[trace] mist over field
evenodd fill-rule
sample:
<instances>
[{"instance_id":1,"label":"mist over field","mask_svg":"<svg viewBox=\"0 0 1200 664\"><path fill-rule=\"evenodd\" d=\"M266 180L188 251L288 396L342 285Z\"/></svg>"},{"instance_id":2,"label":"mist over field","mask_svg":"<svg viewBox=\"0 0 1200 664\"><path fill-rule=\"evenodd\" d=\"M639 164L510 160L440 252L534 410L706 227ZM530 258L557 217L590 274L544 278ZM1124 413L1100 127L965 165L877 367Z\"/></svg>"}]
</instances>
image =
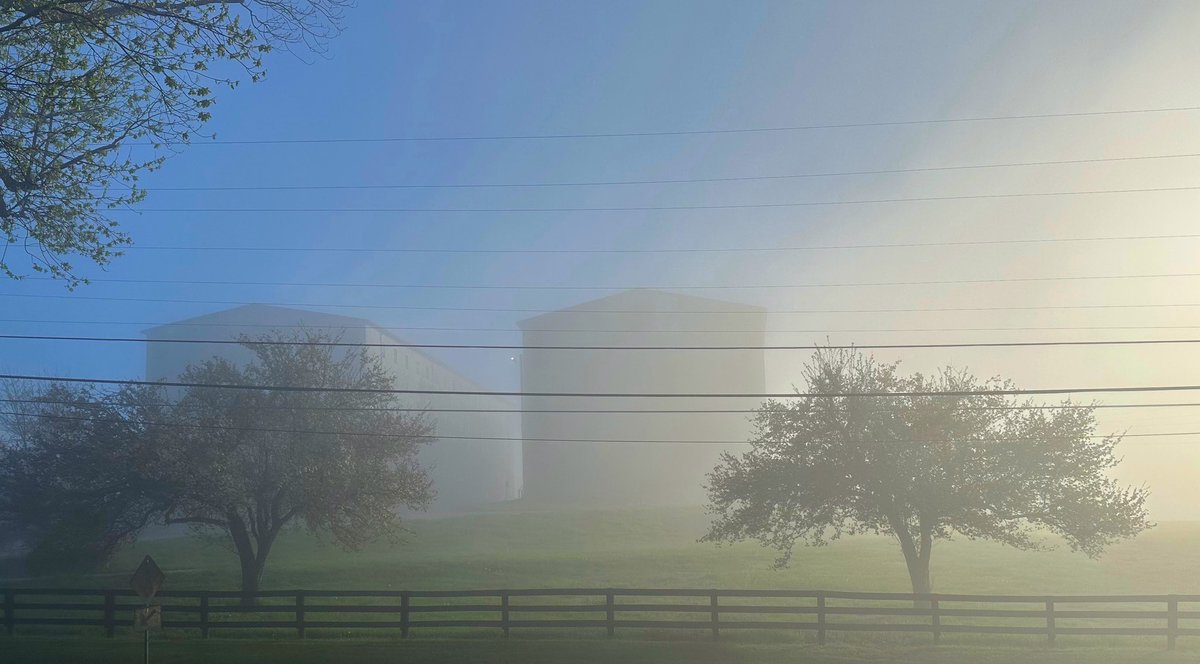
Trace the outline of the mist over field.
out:
<instances>
[{"instance_id":1,"label":"mist over field","mask_svg":"<svg viewBox=\"0 0 1200 664\"><path fill-rule=\"evenodd\" d=\"M1200 229L1200 6L1190 2L558 2L354 3L343 0L150 1L0 3L0 655L6 661L231 661L1005 662L1188 662L1200 651Z\"/></svg>"}]
</instances>

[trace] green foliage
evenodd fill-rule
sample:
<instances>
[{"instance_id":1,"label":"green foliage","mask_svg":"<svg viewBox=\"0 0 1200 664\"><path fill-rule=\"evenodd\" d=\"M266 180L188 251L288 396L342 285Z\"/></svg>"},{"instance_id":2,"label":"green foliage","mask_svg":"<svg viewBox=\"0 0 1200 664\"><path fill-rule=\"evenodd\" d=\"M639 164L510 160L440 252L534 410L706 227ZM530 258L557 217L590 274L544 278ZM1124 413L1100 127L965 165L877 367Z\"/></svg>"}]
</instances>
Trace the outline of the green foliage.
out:
<instances>
[{"instance_id":1,"label":"green foliage","mask_svg":"<svg viewBox=\"0 0 1200 664\"><path fill-rule=\"evenodd\" d=\"M74 506L70 511L53 515L43 527L38 529L33 546L26 556L29 573L37 575L46 575L95 572L111 555L112 551L106 526L110 523L103 514L94 513L83 506Z\"/></svg>"},{"instance_id":2,"label":"green foliage","mask_svg":"<svg viewBox=\"0 0 1200 664\"><path fill-rule=\"evenodd\" d=\"M316 335L285 338L310 343L291 345L248 344L256 360L240 367L217 358L190 368L183 378L196 383L238 385L292 385L365 390L354 392L308 392L190 387L173 402L153 388L129 388L110 393L56 386L34 396L20 414L6 417L7 440L0 448L0 520L12 523L43 553L77 550L95 565L151 524L184 524L225 534L237 552L247 590L256 588L275 540L286 525L302 521L311 531L329 532L336 542L350 549L399 530L398 507L422 508L431 498L430 482L416 460L419 447L433 432L425 416L387 409L395 397L385 391L394 383L378 357L363 351L340 353Z\"/></svg>"},{"instance_id":3,"label":"green foliage","mask_svg":"<svg viewBox=\"0 0 1200 664\"><path fill-rule=\"evenodd\" d=\"M35 2L0 2L0 240L0 271L13 279L20 276L7 249L23 248L30 269L64 279L72 287L80 282L69 259L73 254L100 265L107 264L131 238L104 212L138 203L146 194L139 186L139 174L160 167L166 151L188 143L210 118L216 89L232 89L241 79L260 80L265 74L262 57L275 45L296 45L319 51L335 32L345 0L180 0L168 3L157 0L39 0ZM130 149L132 143L150 144Z\"/></svg>"},{"instance_id":4,"label":"green foliage","mask_svg":"<svg viewBox=\"0 0 1200 664\"><path fill-rule=\"evenodd\" d=\"M138 471L139 460L152 442L144 428L134 422L155 416L145 408L145 391L123 390L110 402L91 389L76 390L55 385L38 394L13 389L13 396L25 399L35 397L46 401L24 410L26 415L41 414L49 417L8 416L4 424L5 438L0 447L0 519L33 546L30 568L40 573L93 569L105 561L130 536L145 526L153 510L152 487Z\"/></svg>"},{"instance_id":5,"label":"green foliage","mask_svg":"<svg viewBox=\"0 0 1200 664\"><path fill-rule=\"evenodd\" d=\"M711 510L717 518L705 539L718 542L752 538L781 552L780 565L786 564L796 541L819 546L844 534L873 533L894 536L902 547L915 593L930 591L929 561L934 541L958 534L1031 550L1045 545L1036 535L1039 528L1060 535L1072 549L1096 557L1108 544L1146 529L1145 489L1123 487L1105 474L1119 462L1114 452L1120 436L1094 437L1095 416L1091 408L1023 409L1009 396L988 394L968 396L816 397L765 403L756 416L756 435L750 451L740 456L726 454L710 477ZM1013 386L997 380L980 381L964 371L947 369L933 376L899 374L897 364L883 364L854 350L821 350L804 370L809 393L924 393L1002 390Z\"/></svg>"}]
</instances>

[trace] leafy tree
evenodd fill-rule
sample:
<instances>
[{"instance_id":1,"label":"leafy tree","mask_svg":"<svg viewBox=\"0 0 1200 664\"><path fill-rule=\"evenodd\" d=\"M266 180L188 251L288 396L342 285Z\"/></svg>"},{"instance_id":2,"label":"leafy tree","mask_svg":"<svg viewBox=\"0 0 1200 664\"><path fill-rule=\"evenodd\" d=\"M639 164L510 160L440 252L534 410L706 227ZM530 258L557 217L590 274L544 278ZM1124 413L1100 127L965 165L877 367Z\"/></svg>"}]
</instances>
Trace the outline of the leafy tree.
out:
<instances>
[{"instance_id":1,"label":"leafy tree","mask_svg":"<svg viewBox=\"0 0 1200 664\"><path fill-rule=\"evenodd\" d=\"M216 89L235 87L240 79L260 80L264 74L262 56L278 45L320 52L338 29L340 13L347 0L7 0L0 3L0 241L0 271L13 278L19 277L7 249L23 248L30 268L78 285L69 256L76 255L100 265L107 264L131 238L104 211L140 202L145 193L138 185L139 173L160 167L165 151L187 143L210 117Z\"/></svg>"},{"instance_id":2,"label":"leafy tree","mask_svg":"<svg viewBox=\"0 0 1200 664\"><path fill-rule=\"evenodd\" d=\"M108 558L121 542L144 527L153 517L153 501L138 467L144 462L138 457L150 447L149 430L139 423L145 414L144 398L152 393L130 389L122 391L110 400L93 390L54 385L39 393L13 385L8 392L10 398L39 401L24 408L13 404L9 409L17 412L5 416L0 454L0 520L11 534L32 547L27 557L31 571L41 573L90 570Z\"/></svg>"},{"instance_id":3,"label":"leafy tree","mask_svg":"<svg viewBox=\"0 0 1200 664\"><path fill-rule=\"evenodd\" d=\"M777 564L786 566L796 542L820 546L844 534L881 533L895 537L903 553L914 593L931 593L930 563L934 542L957 535L994 540L1023 550L1048 546L1038 531L1049 531L1062 537L1072 549L1097 557L1108 544L1147 529L1146 489L1123 487L1105 474L1119 462L1113 451L1121 436L1093 437L1096 425L1091 407L1013 408L1032 404L1001 395L927 396L923 393L1012 389L1011 384L994 379L982 382L965 371L948 369L934 375L900 375L897 364L882 363L857 351L821 349L803 371L810 393L922 393L917 396L805 397L787 401L768 400L757 413L751 450L739 455L726 453L709 478L710 509L715 519L706 541L734 541L753 538L782 552Z\"/></svg>"},{"instance_id":4,"label":"leafy tree","mask_svg":"<svg viewBox=\"0 0 1200 664\"><path fill-rule=\"evenodd\" d=\"M429 480L417 461L418 448L433 435L426 416L394 409L393 380L378 356L362 350L342 354L316 336L263 338L259 341L303 341L316 343L293 345L246 343L255 359L242 367L217 358L188 368L182 381L214 385L343 387L355 391L293 391L190 386L171 401L158 389L130 386L111 393L56 385L34 396L21 415L6 418L7 439L0 456L0 518L18 526L35 546L34 562L68 564L97 563L152 524L189 524L199 533L216 529L227 536L240 561L242 588L248 595L259 588L267 559L281 531L293 522L330 535L338 544L354 549L379 536L399 533L401 505L419 510L433 497Z\"/></svg>"}]
</instances>

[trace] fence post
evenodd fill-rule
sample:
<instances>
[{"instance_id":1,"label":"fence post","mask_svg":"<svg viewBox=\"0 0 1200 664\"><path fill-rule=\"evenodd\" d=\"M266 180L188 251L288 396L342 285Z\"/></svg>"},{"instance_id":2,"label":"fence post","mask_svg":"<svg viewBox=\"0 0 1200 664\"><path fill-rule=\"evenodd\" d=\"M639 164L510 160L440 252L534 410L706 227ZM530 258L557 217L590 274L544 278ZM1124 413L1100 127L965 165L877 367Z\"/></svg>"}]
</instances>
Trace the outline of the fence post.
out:
<instances>
[{"instance_id":1,"label":"fence post","mask_svg":"<svg viewBox=\"0 0 1200 664\"><path fill-rule=\"evenodd\" d=\"M710 596L712 632L713 639L715 640L719 638L719 615L718 606L719 602L718 598L718 594L715 590Z\"/></svg>"},{"instance_id":2,"label":"fence post","mask_svg":"<svg viewBox=\"0 0 1200 664\"><path fill-rule=\"evenodd\" d=\"M929 609L932 613L932 622L934 622L934 640L935 644L940 644L942 641L942 615L937 610L937 599L929 599Z\"/></svg>"},{"instance_id":3,"label":"fence post","mask_svg":"<svg viewBox=\"0 0 1200 664\"><path fill-rule=\"evenodd\" d=\"M209 638L209 591L201 591L199 608L200 614L199 618L201 637L205 639Z\"/></svg>"},{"instance_id":4,"label":"fence post","mask_svg":"<svg viewBox=\"0 0 1200 664\"><path fill-rule=\"evenodd\" d=\"M607 634L610 637L614 636L615 632L615 593L610 589L606 595L606 612Z\"/></svg>"},{"instance_id":5,"label":"fence post","mask_svg":"<svg viewBox=\"0 0 1200 664\"><path fill-rule=\"evenodd\" d=\"M407 638L409 634L410 622L410 598L409 591L401 591L401 634L402 638Z\"/></svg>"},{"instance_id":6,"label":"fence post","mask_svg":"<svg viewBox=\"0 0 1200 664\"><path fill-rule=\"evenodd\" d=\"M1167 632L1167 650L1175 650L1179 626L1178 625L1178 599L1173 595L1169 595L1167 602L1168 619Z\"/></svg>"},{"instance_id":7,"label":"fence post","mask_svg":"<svg viewBox=\"0 0 1200 664\"><path fill-rule=\"evenodd\" d=\"M296 610L296 619L298 638L305 639L305 595L303 591L298 591L295 598Z\"/></svg>"},{"instance_id":8,"label":"fence post","mask_svg":"<svg viewBox=\"0 0 1200 664\"><path fill-rule=\"evenodd\" d=\"M6 590L4 594L5 614L5 628L8 635L11 636L14 634L15 626L15 596L14 592L10 590Z\"/></svg>"},{"instance_id":9,"label":"fence post","mask_svg":"<svg viewBox=\"0 0 1200 664\"><path fill-rule=\"evenodd\" d=\"M817 613L818 635L818 643L823 646L826 641L826 598L824 592L818 592L817 597Z\"/></svg>"},{"instance_id":10,"label":"fence post","mask_svg":"<svg viewBox=\"0 0 1200 664\"><path fill-rule=\"evenodd\" d=\"M106 636L112 638L115 634L115 592L111 590L107 590L104 594L104 613L103 622Z\"/></svg>"},{"instance_id":11,"label":"fence post","mask_svg":"<svg viewBox=\"0 0 1200 664\"><path fill-rule=\"evenodd\" d=\"M504 637L508 638L510 632L509 619L510 621L509 608L510 597L508 591L503 591L500 596L501 600L501 623Z\"/></svg>"},{"instance_id":12,"label":"fence post","mask_svg":"<svg viewBox=\"0 0 1200 664\"><path fill-rule=\"evenodd\" d=\"M1048 640L1048 644L1052 646L1054 645L1056 638L1054 607L1054 602L1050 600L1045 601L1046 613L1046 623Z\"/></svg>"}]
</instances>

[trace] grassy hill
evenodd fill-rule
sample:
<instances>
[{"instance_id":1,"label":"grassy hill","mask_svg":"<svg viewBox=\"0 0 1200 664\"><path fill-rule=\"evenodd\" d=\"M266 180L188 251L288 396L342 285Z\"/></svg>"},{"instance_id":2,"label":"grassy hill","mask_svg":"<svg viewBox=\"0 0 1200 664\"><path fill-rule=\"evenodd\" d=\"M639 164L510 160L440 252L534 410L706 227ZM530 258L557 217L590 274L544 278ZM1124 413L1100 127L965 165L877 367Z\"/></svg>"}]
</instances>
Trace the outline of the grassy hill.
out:
<instances>
[{"instance_id":1,"label":"grassy hill","mask_svg":"<svg viewBox=\"0 0 1200 664\"><path fill-rule=\"evenodd\" d=\"M708 522L700 509L672 509L562 512L498 512L411 521L403 542L379 542L351 553L302 531L287 532L274 549L264 578L264 588L411 589L601 586L792 588L909 591L903 558L893 540L881 537L851 537L821 548L799 548L787 570L772 569L775 553L752 542L726 547L697 542ZM971 593L1200 593L1200 522L1166 522L1093 561L1060 545L1049 551L1018 551L989 542L958 540L938 544L934 552L934 584L937 591ZM121 552L104 573L82 578L9 579L21 585L76 585L121 587L141 556L150 552L168 573L167 588L236 588L238 576L235 556L222 540L182 537L140 542Z\"/></svg>"},{"instance_id":2,"label":"grassy hill","mask_svg":"<svg viewBox=\"0 0 1200 664\"><path fill-rule=\"evenodd\" d=\"M413 520L403 543L380 542L351 553L302 531L287 532L273 551L265 578L265 588L348 589L426 589L595 586L789 588L908 591L908 582L901 554L893 541L882 537L850 537L823 548L799 548L789 568L773 570L774 553L753 543L722 547L697 542L708 522L700 509L674 509L560 512L506 511ZM171 632L156 636L155 660L178 662L404 662L437 664L461 661L532 664L568 661L674 664L812 662L907 662L933 664L967 661L997 663L1021 660L1030 664L1192 662L1200 651L1200 639L1184 638L1177 652L1163 653L1161 639L1068 638L1052 651L1037 637L958 637L939 647L930 646L926 635L837 635L827 647L778 635L733 634L716 643L697 633L621 634L610 640L588 634L544 634L516 632L508 641L485 629L450 639L432 632L401 641L386 637L298 641L291 637L224 636L205 641ZM948 593L1200 593L1200 521L1164 523L1134 540L1113 547L1103 558L1094 561L1063 548L1025 553L986 542L959 540L939 544L934 553L935 589ZM167 571L167 589L236 588L238 573L235 556L221 540L177 537L140 542L121 552L105 572L84 577L6 579L0 585L123 587L142 554L151 553ZM0 640L5 662L116 662L137 660L141 642L126 634L113 639L43 634Z\"/></svg>"}]
</instances>

